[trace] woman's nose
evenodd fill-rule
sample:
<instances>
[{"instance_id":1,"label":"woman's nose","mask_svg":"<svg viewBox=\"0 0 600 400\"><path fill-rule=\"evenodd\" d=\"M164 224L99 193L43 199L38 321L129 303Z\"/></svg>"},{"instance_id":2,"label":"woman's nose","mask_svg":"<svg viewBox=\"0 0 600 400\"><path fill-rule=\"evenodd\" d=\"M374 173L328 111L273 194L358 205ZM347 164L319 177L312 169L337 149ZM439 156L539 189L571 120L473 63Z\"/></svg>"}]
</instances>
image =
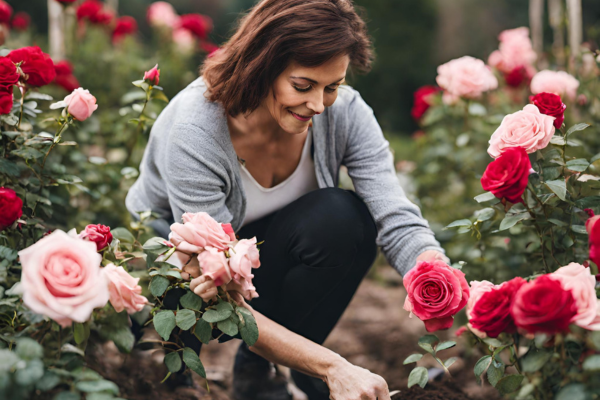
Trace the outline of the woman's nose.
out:
<instances>
[{"instance_id":1,"label":"woman's nose","mask_svg":"<svg viewBox=\"0 0 600 400\"><path fill-rule=\"evenodd\" d=\"M325 107L323 100L323 93L319 92L320 91L315 91L315 93L312 97L307 103L307 107L311 110L316 114L320 114L324 111Z\"/></svg>"}]
</instances>

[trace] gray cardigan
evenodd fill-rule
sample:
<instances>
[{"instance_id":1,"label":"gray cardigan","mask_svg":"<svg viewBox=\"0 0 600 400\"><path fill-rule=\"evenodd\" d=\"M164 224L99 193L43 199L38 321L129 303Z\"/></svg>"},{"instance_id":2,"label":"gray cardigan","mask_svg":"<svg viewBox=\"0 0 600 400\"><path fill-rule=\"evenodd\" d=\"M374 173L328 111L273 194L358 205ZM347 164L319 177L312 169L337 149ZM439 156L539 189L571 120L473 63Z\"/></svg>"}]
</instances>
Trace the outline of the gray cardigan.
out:
<instances>
[{"instance_id":1,"label":"gray cardigan","mask_svg":"<svg viewBox=\"0 0 600 400\"><path fill-rule=\"evenodd\" d=\"M220 104L208 101L204 95L206 88L202 78L198 78L173 98L154 124L140 168L140 176L127 194L126 205L131 214L151 210L163 217L154 226L161 235L168 235L170 222L181 220L182 213L204 211L223 224L230 222L237 232L245 216L246 199L241 182L238 160L230 139L225 112ZM377 243L392 266L403 275L413 267L419 254L431 249L443 252L418 207L408 200L395 175L392 155L372 110L355 90L347 86L341 86L335 103L313 119L314 159L319 188L337 187L340 166L345 165L359 196L364 200L376 223L378 231Z\"/></svg>"}]
</instances>

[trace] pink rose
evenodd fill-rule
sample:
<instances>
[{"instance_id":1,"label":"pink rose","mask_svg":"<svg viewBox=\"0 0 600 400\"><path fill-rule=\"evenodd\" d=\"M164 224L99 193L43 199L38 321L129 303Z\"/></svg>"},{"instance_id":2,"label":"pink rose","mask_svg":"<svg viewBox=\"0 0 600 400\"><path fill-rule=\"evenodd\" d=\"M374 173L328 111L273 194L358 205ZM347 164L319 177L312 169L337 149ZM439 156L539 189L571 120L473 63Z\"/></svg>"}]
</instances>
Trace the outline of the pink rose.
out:
<instances>
[{"instance_id":1,"label":"pink rose","mask_svg":"<svg viewBox=\"0 0 600 400\"><path fill-rule=\"evenodd\" d=\"M235 241L236 239L235 233L233 229L231 224L227 223L228 224L221 224L222 227L225 233L230 237L231 241Z\"/></svg>"},{"instance_id":2,"label":"pink rose","mask_svg":"<svg viewBox=\"0 0 600 400\"><path fill-rule=\"evenodd\" d=\"M596 312L594 317L587 325L579 324L578 325L585 329L593 331L600 331L600 300L596 300Z\"/></svg>"},{"instance_id":3,"label":"pink rose","mask_svg":"<svg viewBox=\"0 0 600 400\"><path fill-rule=\"evenodd\" d=\"M186 29L182 28L178 28L173 31L172 39L175 44L180 52L185 53L189 53L193 51L196 43L196 40L191 32Z\"/></svg>"},{"instance_id":4,"label":"pink rose","mask_svg":"<svg viewBox=\"0 0 600 400\"><path fill-rule=\"evenodd\" d=\"M509 74L518 68L524 67L526 68L531 66L537 58L537 54L533 49L531 41L529 37L529 29L525 27L507 30L500 33L499 38L500 42L499 49L493 52L488 59L488 64L493 67L506 74Z\"/></svg>"},{"instance_id":5,"label":"pink rose","mask_svg":"<svg viewBox=\"0 0 600 400\"><path fill-rule=\"evenodd\" d=\"M116 312L122 312L125 308L128 314L132 314L141 311L148 300L142 294L142 288L138 284L139 278L134 278L120 266L118 267L111 263L103 268L103 273L107 278L109 291L110 301Z\"/></svg>"},{"instance_id":6,"label":"pink rose","mask_svg":"<svg viewBox=\"0 0 600 400\"><path fill-rule=\"evenodd\" d=\"M566 266L560 268L548 276L561 281L563 289L571 291L577 307L577 315L570 321L584 328L594 321L597 315L597 300L595 286L596 282L595 277L591 274L589 269L577 263L571 263Z\"/></svg>"},{"instance_id":7,"label":"pink rose","mask_svg":"<svg viewBox=\"0 0 600 400\"><path fill-rule=\"evenodd\" d=\"M173 28L179 21L179 17L171 4L167 2L161 1L152 3L148 8L147 13L147 19L150 25L156 27L164 27Z\"/></svg>"},{"instance_id":8,"label":"pink rose","mask_svg":"<svg viewBox=\"0 0 600 400\"><path fill-rule=\"evenodd\" d=\"M22 276L21 280L24 304L34 312L47 316L66 328L73 321L83 323L89 319L94 308L104 307L109 299L109 293L107 281L100 267L102 256L98 254L95 243L71 237L62 231L56 230L33 245L19 252L22 269Z\"/></svg>"},{"instance_id":9,"label":"pink rose","mask_svg":"<svg viewBox=\"0 0 600 400\"><path fill-rule=\"evenodd\" d=\"M175 223L171 225L172 236L171 238L180 251L191 254L195 253L197 254L201 252L203 248L210 246L222 251L227 250L232 241L230 236L224 230L222 226L205 212L200 212L196 213L184 213L182 217L183 223Z\"/></svg>"},{"instance_id":10,"label":"pink rose","mask_svg":"<svg viewBox=\"0 0 600 400\"><path fill-rule=\"evenodd\" d=\"M569 100L574 101L576 97L577 91L580 84L576 78L569 74L563 71L558 71L544 70L537 73L533 78L530 85L530 89L533 94L536 94L544 92L554 93L559 95L564 98L565 97L569 98Z\"/></svg>"},{"instance_id":11,"label":"pink rose","mask_svg":"<svg viewBox=\"0 0 600 400\"><path fill-rule=\"evenodd\" d=\"M64 98L64 102L67 106L67 110L76 120L83 121L90 117L92 114L98 107L96 103L96 98L90 94L89 90L84 90L82 87L74 90L71 94Z\"/></svg>"},{"instance_id":12,"label":"pink rose","mask_svg":"<svg viewBox=\"0 0 600 400\"><path fill-rule=\"evenodd\" d=\"M144 77L143 79L149 84L155 86L159 84L160 76L160 69L158 69L158 64L150 70L145 72Z\"/></svg>"},{"instance_id":13,"label":"pink rose","mask_svg":"<svg viewBox=\"0 0 600 400\"><path fill-rule=\"evenodd\" d=\"M467 98L478 98L484 92L497 88L498 82L488 66L481 60L469 56L465 56L460 58L452 60L438 67L437 71L438 75L436 79L438 85L444 89L452 95Z\"/></svg>"},{"instance_id":14,"label":"pink rose","mask_svg":"<svg viewBox=\"0 0 600 400\"><path fill-rule=\"evenodd\" d=\"M230 267L233 273L241 276L245 278L253 278L252 269L260 268L259 252L256 245L257 241L255 237L251 239L245 239L241 240L231 249L230 254L231 254L229 262Z\"/></svg>"},{"instance_id":15,"label":"pink rose","mask_svg":"<svg viewBox=\"0 0 600 400\"><path fill-rule=\"evenodd\" d=\"M203 275L207 275L215 282L215 286L220 286L229 283L232 278L228 261L224 253L213 247L206 247L198 256L199 264Z\"/></svg>"},{"instance_id":16,"label":"pink rose","mask_svg":"<svg viewBox=\"0 0 600 400\"><path fill-rule=\"evenodd\" d=\"M495 288L500 287L488 281L470 281L470 296L466 308L466 312L467 318L470 318L471 311L472 311L476 303L481 297L485 293L490 291ZM475 328L469 323L468 328L477 336L481 338L486 338L487 334Z\"/></svg>"},{"instance_id":17,"label":"pink rose","mask_svg":"<svg viewBox=\"0 0 600 400\"><path fill-rule=\"evenodd\" d=\"M491 157L498 158L507 148L518 147L524 148L529 154L546 147L549 143L555 131L554 122L555 118L541 113L535 105L529 104L524 107L523 110L505 116L501 124L493 134L489 142L488 152Z\"/></svg>"},{"instance_id":18,"label":"pink rose","mask_svg":"<svg viewBox=\"0 0 600 400\"><path fill-rule=\"evenodd\" d=\"M109 227L104 225L98 224L91 224L86 226L85 230L79 234L79 238L88 240L92 242L96 243L98 252L102 250L112 243L113 237Z\"/></svg>"},{"instance_id":19,"label":"pink rose","mask_svg":"<svg viewBox=\"0 0 600 400\"><path fill-rule=\"evenodd\" d=\"M423 321L428 332L450 328L453 323L453 316L461 310L467 303L470 296L470 290L462 272L449 266L442 261L420 262L404 276L403 282L408 294L404 304L404 309L409 311Z\"/></svg>"},{"instance_id":20,"label":"pink rose","mask_svg":"<svg viewBox=\"0 0 600 400\"><path fill-rule=\"evenodd\" d=\"M251 278L245 278L239 275L237 275L227 284L226 288L228 291L233 290L238 291L246 300L250 300L253 298L259 297L258 292L257 294L256 288L253 284Z\"/></svg>"}]
</instances>

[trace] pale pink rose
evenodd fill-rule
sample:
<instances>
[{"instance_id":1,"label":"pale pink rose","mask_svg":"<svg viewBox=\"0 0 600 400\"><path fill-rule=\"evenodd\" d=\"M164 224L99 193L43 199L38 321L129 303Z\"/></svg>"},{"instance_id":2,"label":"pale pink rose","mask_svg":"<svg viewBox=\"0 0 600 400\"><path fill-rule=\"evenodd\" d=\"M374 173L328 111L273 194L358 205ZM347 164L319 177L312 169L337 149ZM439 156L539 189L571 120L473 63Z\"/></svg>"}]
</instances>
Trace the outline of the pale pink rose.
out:
<instances>
[{"instance_id":1,"label":"pale pink rose","mask_svg":"<svg viewBox=\"0 0 600 400\"><path fill-rule=\"evenodd\" d=\"M117 313L126 309L128 314L132 314L141 311L147 303L147 299L141 295L143 289L138 284L139 278L134 278L120 266L117 267L112 263L103 268L103 273L107 278L110 298L110 302Z\"/></svg>"},{"instance_id":2,"label":"pale pink rose","mask_svg":"<svg viewBox=\"0 0 600 400\"><path fill-rule=\"evenodd\" d=\"M584 328L594 321L597 315L597 300L595 288L596 281L595 277L590 273L590 269L583 266L577 263L571 263L566 266L560 268L553 273L549 274L549 276L560 281L564 289L570 290L576 303L577 309L577 314L573 317L572 322Z\"/></svg>"},{"instance_id":3,"label":"pale pink rose","mask_svg":"<svg viewBox=\"0 0 600 400\"><path fill-rule=\"evenodd\" d=\"M470 281L470 296L466 306L466 312L467 318L470 318L471 311L476 303L484 293L488 292L495 288L498 288L499 286L492 283L484 280L485 281ZM475 328L468 322L468 328L477 336L483 339L487 337L487 334Z\"/></svg>"},{"instance_id":4,"label":"pale pink rose","mask_svg":"<svg viewBox=\"0 0 600 400\"><path fill-rule=\"evenodd\" d=\"M587 325L581 324L576 324L578 325L585 329L593 331L600 331L600 300L597 300L596 305L596 313L594 317Z\"/></svg>"},{"instance_id":5,"label":"pale pink rose","mask_svg":"<svg viewBox=\"0 0 600 400\"><path fill-rule=\"evenodd\" d=\"M227 284L226 289L229 290L234 290L239 292L246 300L250 300L253 298L259 297L255 287L252 282L252 278L245 278L240 275L237 275Z\"/></svg>"},{"instance_id":6,"label":"pale pink rose","mask_svg":"<svg viewBox=\"0 0 600 400\"><path fill-rule=\"evenodd\" d=\"M507 30L500 33L499 38L500 41L499 50L493 52L488 59L488 64L493 67L506 74L511 73L514 69L522 67L531 67L537 58L537 53L533 50L532 43L529 37L529 29L525 27Z\"/></svg>"},{"instance_id":7,"label":"pale pink rose","mask_svg":"<svg viewBox=\"0 0 600 400\"><path fill-rule=\"evenodd\" d=\"M193 35L189 30L182 28L178 28L173 31L172 38L175 44L177 49L182 53L189 53L193 51L196 45L196 41Z\"/></svg>"},{"instance_id":8,"label":"pale pink rose","mask_svg":"<svg viewBox=\"0 0 600 400\"><path fill-rule=\"evenodd\" d=\"M530 85L530 89L533 94L536 94L544 92L554 93L573 101L575 100L578 88L580 84L576 78L569 74L563 71L558 71L544 70L537 73L533 78Z\"/></svg>"},{"instance_id":9,"label":"pale pink rose","mask_svg":"<svg viewBox=\"0 0 600 400\"><path fill-rule=\"evenodd\" d=\"M554 121L555 118L541 113L535 105L529 104L524 107L523 110L505 116L501 124L493 134L489 142L488 152L491 157L496 158L500 156L506 148L518 147L522 147L529 153L545 148L549 143L555 132Z\"/></svg>"},{"instance_id":10,"label":"pale pink rose","mask_svg":"<svg viewBox=\"0 0 600 400\"><path fill-rule=\"evenodd\" d=\"M100 267L102 256L98 254L95 243L73 237L60 230L56 230L52 233L41 239L33 245L19 252L20 260L22 267L22 275L21 280L24 304L34 312L49 317L64 327L69 326L72 321L83 323L89 319L94 308L104 307L109 299L109 293L107 281Z\"/></svg>"},{"instance_id":11,"label":"pale pink rose","mask_svg":"<svg viewBox=\"0 0 600 400\"><path fill-rule=\"evenodd\" d=\"M96 103L96 98L90 94L89 90L84 90L82 87L74 90L71 94L64 98L64 102L67 106L67 110L76 120L83 121L90 117L92 114L98 107Z\"/></svg>"},{"instance_id":12,"label":"pale pink rose","mask_svg":"<svg viewBox=\"0 0 600 400\"><path fill-rule=\"evenodd\" d=\"M231 282L232 276L228 262L228 261L224 253L213 247L206 247L198 256L199 265L202 271L202 274L210 277L215 282L215 286L220 286Z\"/></svg>"},{"instance_id":13,"label":"pale pink rose","mask_svg":"<svg viewBox=\"0 0 600 400\"><path fill-rule=\"evenodd\" d=\"M249 278L253 277L252 272L252 268L259 268L260 266L259 252L256 245L257 241L255 237L251 239L244 239L239 241L231 250L229 264L233 273L240 275L245 278Z\"/></svg>"},{"instance_id":14,"label":"pale pink rose","mask_svg":"<svg viewBox=\"0 0 600 400\"><path fill-rule=\"evenodd\" d=\"M148 8L147 13L147 19L150 25L156 27L165 27L172 28L179 23L179 17L171 4L163 1L153 2Z\"/></svg>"},{"instance_id":15,"label":"pale pink rose","mask_svg":"<svg viewBox=\"0 0 600 400\"><path fill-rule=\"evenodd\" d=\"M225 233L230 237L231 241L235 241L236 240L235 233L230 223L226 223L228 224L221 224L222 227Z\"/></svg>"},{"instance_id":16,"label":"pale pink rose","mask_svg":"<svg viewBox=\"0 0 600 400\"><path fill-rule=\"evenodd\" d=\"M444 89L452 95L467 98L478 98L484 92L497 88L498 82L488 66L481 60L469 56L465 56L460 58L452 60L438 67L437 71L438 75L436 79L438 85Z\"/></svg>"},{"instance_id":17,"label":"pale pink rose","mask_svg":"<svg viewBox=\"0 0 600 400\"><path fill-rule=\"evenodd\" d=\"M206 212L201 212L197 213L184 213L182 217L183 223L175 223L170 226L172 231L171 240L177 247L181 251L188 254L199 253L207 246L213 247L219 250L223 251L228 249L232 241L230 236L224 230L221 224L216 221Z\"/></svg>"}]
</instances>

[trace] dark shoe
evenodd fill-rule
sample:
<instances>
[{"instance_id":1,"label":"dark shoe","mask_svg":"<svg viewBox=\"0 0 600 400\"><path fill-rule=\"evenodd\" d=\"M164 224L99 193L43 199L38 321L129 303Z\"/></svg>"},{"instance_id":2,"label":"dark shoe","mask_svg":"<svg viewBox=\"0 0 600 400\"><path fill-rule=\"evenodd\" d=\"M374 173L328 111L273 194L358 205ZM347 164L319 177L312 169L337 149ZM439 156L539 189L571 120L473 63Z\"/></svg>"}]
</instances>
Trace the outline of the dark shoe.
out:
<instances>
[{"instance_id":1,"label":"dark shoe","mask_svg":"<svg viewBox=\"0 0 600 400\"><path fill-rule=\"evenodd\" d=\"M242 342L236 355L233 374L232 392L234 400L292 400L292 396L287 387L288 382L286 377L279 372L272 363L253 353L249 350L246 344Z\"/></svg>"}]
</instances>

